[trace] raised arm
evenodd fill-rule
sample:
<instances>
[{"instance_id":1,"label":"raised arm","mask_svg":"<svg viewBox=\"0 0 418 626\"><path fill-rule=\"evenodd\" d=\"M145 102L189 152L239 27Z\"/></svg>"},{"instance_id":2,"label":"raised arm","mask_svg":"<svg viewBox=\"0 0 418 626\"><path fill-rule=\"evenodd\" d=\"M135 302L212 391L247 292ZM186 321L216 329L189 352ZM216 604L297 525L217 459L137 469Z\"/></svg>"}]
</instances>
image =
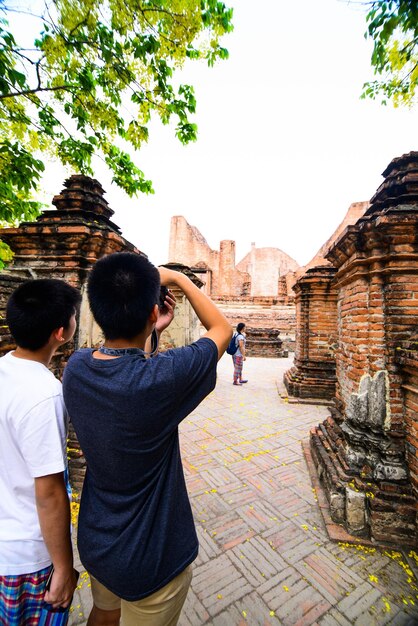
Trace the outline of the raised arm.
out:
<instances>
[{"instance_id":1,"label":"raised arm","mask_svg":"<svg viewBox=\"0 0 418 626\"><path fill-rule=\"evenodd\" d=\"M204 336L213 340L217 346L218 350L218 359L222 356L226 349L232 335L232 329L230 324L222 313L210 298L205 295L187 276L179 272L160 266L159 270L162 285L168 286L174 284L181 289L192 306L200 321L207 331Z\"/></svg>"}]
</instances>

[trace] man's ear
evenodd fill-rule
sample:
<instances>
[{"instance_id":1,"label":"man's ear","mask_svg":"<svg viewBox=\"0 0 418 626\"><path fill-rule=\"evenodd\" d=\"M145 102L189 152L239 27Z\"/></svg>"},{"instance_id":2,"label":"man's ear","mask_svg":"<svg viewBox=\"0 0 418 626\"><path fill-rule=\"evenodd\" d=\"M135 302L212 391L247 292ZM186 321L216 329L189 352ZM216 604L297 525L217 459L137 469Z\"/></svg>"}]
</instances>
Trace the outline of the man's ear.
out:
<instances>
[{"instance_id":1,"label":"man's ear","mask_svg":"<svg viewBox=\"0 0 418 626\"><path fill-rule=\"evenodd\" d=\"M51 337L55 340L60 343L62 343L66 341L64 334L65 330L64 327L59 327L59 328L53 331L51 335Z\"/></svg>"},{"instance_id":2,"label":"man's ear","mask_svg":"<svg viewBox=\"0 0 418 626\"><path fill-rule=\"evenodd\" d=\"M149 319L150 323L154 324L157 322L159 315L159 308L158 304L155 304L149 316Z\"/></svg>"}]
</instances>

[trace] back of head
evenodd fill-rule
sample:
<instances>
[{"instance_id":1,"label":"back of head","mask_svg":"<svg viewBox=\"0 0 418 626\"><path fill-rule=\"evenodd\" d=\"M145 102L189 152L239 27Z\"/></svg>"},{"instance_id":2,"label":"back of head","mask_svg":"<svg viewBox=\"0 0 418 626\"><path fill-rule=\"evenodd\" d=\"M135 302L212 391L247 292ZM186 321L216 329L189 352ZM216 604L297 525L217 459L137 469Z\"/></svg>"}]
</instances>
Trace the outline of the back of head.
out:
<instances>
[{"instance_id":1,"label":"back of head","mask_svg":"<svg viewBox=\"0 0 418 626\"><path fill-rule=\"evenodd\" d=\"M80 301L80 291L63 281L56 279L36 279L27 281L18 287L9 298L6 310L6 320L12 334L18 346L33 351L43 348L48 342L53 331L61 327L67 328L71 318L74 314Z\"/></svg>"},{"instance_id":2,"label":"back of head","mask_svg":"<svg viewBox=\"0 0 418 626\"><path fill-rule=\"evenodd\" d=\"M236 327L237 332L240 333L244 330L246 325L245 324L245 323L240 322L242 323L238 323Z\"/></svg>"},{"instance_id":3,"label":"back of head","mask_svg":"<svg viewBox=\"0 0 418 626\"><path fill-rule=\"evenodd\" d=\"M146 257L133 253L121 252L107 255L96 262L90 274L88 281L88 295L90 307L94 317L107 339L131 339L143 331L154 306L159 302L160 278L158 270Z\"/></svg>"}]
</instances>

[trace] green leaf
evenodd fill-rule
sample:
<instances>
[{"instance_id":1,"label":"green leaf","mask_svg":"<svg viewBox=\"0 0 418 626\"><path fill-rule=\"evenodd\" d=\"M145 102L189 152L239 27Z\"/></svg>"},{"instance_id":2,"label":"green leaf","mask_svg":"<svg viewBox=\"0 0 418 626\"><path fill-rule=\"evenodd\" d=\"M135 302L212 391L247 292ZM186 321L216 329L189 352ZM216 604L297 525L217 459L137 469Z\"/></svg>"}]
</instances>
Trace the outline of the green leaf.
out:
<instances>
[{"instance_id":1,"label":"green leaf","mask_svg":"<svg viewBox=\"0 0 418 626\"><path fill-rule=\"evenodd\" d=\"M184 144L197 139L197 126L189 117L196 112L196 100L192 85L182 85L176 90L173 85L176 71L188 60L198 61L206 58L210 66L228 57L228 51L221 43L222 37L232 31L232 10L218 0L144 0L140 3L136 0L54 0L52 12L48 0L40 0L39 19L33 21L32 44L28 51L22 47L19 29L12 30L4 19L0 20L0 220L13 223L17 220L35 218L41 206L36 199L41 174L51 156L81 173L93 175L92 160L94 154L105 160L113 175L113 181L130 195L153 192L152 185L128 153L140 149L149 136L148 126L153 113L166 125L174 115L176 119L175 136ZM3 13L7 16L9 6L2 4Z\"/></svg>"},{"instance_id":2,"label":"green leaf","mask_svg":"<svg viewBox=\"0 0 418 626\"><path fill-rule=\"evenodd\" d=\"M418 82L418 3L414 0L391 0L387 2L380 0L374 0L371 9L366 15L367 29L365 36L373 40L373 49L371 59L371 65L378 80L366 83L363 88L362 97L381 98L382 105L390 101L396 106L402 105L410 107L417 103Z\"/></svg>"}]
</instances>

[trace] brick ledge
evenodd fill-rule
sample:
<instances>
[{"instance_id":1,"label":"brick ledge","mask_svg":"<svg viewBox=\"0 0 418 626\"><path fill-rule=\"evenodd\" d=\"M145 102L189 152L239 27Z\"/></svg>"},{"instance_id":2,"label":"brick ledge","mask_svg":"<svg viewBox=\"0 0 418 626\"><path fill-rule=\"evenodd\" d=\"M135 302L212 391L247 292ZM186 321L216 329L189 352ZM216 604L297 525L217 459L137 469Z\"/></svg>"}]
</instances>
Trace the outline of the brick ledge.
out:
<instances>
[{"instance_id":1,"label":"brick ledge","mask_svg":"<svg viewBox=\"0 0 418 626\"><path fill-rule=\"evenodd\" d=\"M307 439L301 442L301 444L313 488L317 497L317 502L324 521L325 527L330 540L336 542L344 542L359 545L372 546L377 548L384 547L394 549L393 545L374 542L366 538L354 536L348 533L343 526L333 521L330 515L328 501L318 477L315 465L312 458L310 447L310 441Z\"/></svg>"},{"instance_id":2,"label":"brick ledge","mask_svg":"<svg viewBox=\"0 0 418 626\"><path fill-rule=\"evenodd\" d=\"M276 386L279 397L286 402L290 404L295 404L318 405L331 407L335 406L333 400L329 400L324 398L303 398L289 395L286 388L284 384L281 380L277 379L276 382Z\"/></svg>"}]
</instances>

